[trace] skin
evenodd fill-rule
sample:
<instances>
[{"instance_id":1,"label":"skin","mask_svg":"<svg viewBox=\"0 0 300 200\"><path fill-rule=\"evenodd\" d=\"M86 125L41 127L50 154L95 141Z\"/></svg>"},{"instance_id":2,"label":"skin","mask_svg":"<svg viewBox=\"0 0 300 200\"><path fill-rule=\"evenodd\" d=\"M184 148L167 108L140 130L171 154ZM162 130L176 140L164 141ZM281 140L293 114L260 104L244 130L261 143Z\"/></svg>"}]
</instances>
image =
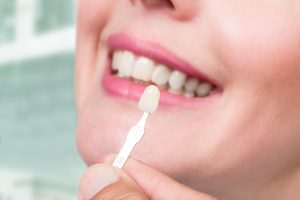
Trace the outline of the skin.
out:
<instances>
[{"instance_id":1,"label":"skin","mask_svg":"<svg viewBox=\"0 0 300 200\"><path fill-rule=\"evenodd\" d=\"M108 50L106 43L107 37L114 33L124 33L134 38L159 44L219 82L223 89L222 93L207 103L191 108L162 106L148 121L146 135L133 152L132 157L156 169L189 187L221 199L293 199L300 197L296 189L300 187L299 175L300 164L300 28L300 0L263 0L259 1L247 0L227 0L223 1L209 0L172 0L173 8L161 1L117 0L83 0L79 2L78 17L77 55L76 66L76 95L78 110L77 144L80 154L88 166L107 161L108 157L118 152L128 130L141 116L141 112L136 108L136 104L107 94L101 86Z\"/></svg>"}]
</instances>

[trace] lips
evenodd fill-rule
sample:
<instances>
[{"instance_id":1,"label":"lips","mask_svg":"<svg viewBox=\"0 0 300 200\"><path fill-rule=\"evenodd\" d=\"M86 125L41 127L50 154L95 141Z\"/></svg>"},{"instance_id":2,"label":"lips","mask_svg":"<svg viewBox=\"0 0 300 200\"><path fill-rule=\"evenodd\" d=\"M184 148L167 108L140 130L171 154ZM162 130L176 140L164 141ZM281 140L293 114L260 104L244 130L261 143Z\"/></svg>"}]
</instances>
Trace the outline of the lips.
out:
<instances>
[{"instance_id":1,"label":"lips","mask_svg":"<svg viewBox=\"0 0 300 200\"><path fill-rule=\"evenodd\" d=\"M110 52L108 67L103 79L103 84L104 88L109 94L132 100L137 100L145 87L150 84L156 84L161 90L161 104L169 105L192 106L207 102L221 92L221 87L208 77L191 66L185 61L156 44L140 41L123 34L116 34L110 36L107 41Z\"/></svg>"}]
</instances>

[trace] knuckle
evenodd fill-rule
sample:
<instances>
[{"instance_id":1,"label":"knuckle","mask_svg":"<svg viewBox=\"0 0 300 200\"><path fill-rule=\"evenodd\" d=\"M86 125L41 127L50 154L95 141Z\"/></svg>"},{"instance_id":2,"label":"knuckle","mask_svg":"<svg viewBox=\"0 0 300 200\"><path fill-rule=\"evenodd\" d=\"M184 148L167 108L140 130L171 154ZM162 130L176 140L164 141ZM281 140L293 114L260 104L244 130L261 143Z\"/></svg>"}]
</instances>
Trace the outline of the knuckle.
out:
<instances>
[{"instance_id":1,"label":"knuckle","mask_svg":"<svg viewBox=\"0 0 300 200\"><path fill-rule=\"evenodd\" d=\"M125 194L120 195L117 199L116 197L116 200L145 200L147 199L144 194L141 193L137 191L133 191Z\"/></svg>"},{"instance_id":2,"label":"knuckle","mask_svg":"<svg viewBox=\"0 0 300 200\"><path fill-rule=\"evenodd\" d=\"M99 192L93 200L148 200L148 199L143 192L130 188L124 188L120 187L122 188L107 188L102 191Z\"/></svg>"}]
</instances>

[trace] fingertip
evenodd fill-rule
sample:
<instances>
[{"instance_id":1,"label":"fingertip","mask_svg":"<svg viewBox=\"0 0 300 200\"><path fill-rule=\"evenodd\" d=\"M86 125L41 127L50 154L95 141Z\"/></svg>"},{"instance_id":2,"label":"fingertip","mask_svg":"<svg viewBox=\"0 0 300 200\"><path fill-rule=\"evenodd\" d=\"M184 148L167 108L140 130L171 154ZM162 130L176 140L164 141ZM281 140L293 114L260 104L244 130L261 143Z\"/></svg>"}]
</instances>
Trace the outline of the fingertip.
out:
<instances>
[{"instance_id":1,"label":"fingertip","mask_svg":"<svg viewBox=\"0 0 300 200\"><path fill-rule=\"evenodd\" d=\"M113 167L109 165L103 164L97 164L88 168L83 175L80 181L78 198L81 200L86 200L91 199L100 191L109 185L114 183L118 181L120 179L120 175L118 171Z\"/></svg>"}]
</instances>

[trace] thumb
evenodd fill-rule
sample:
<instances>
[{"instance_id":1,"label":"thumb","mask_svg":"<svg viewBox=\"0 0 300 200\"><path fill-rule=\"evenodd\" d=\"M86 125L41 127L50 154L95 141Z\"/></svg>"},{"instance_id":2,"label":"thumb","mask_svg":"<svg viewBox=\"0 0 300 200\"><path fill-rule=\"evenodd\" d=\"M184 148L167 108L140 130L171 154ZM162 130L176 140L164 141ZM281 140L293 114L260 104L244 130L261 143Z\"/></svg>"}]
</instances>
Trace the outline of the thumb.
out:
<instances>
[{"instance_id":1,"label":"thumb","mask_svg":"<svg viewBox=\"0 0 300 200\"><path fill-rule=\"evenodd\" d=\"M79 200L104 200L127 199L146 200L148 199L142 191L128 175L123 171L119 169L113 167L109 165L97 164L87 169L87 170L82 177L80 182L79 191Z\"/></svg>"},{"instance_id":2,"label":"thumb","mask_svg":"<svg viewBox=\"0 0 300 200\"><path fill-rule=\"evenodd\" d=\"M83 200L92 199L97 200L104 199L108 200L119 199L129 199L144 200L148 199L159 200L168 200L172 199L181 200L216 200L216 198L200 192L191 189L175 181L169 177L154 169L140 162L133 159L129 159L126 164L125 169L126 173L121 170L108 165L95 165L88 169L81 181L80 186L80 199Z\"/></svg>"}]
</instances>

